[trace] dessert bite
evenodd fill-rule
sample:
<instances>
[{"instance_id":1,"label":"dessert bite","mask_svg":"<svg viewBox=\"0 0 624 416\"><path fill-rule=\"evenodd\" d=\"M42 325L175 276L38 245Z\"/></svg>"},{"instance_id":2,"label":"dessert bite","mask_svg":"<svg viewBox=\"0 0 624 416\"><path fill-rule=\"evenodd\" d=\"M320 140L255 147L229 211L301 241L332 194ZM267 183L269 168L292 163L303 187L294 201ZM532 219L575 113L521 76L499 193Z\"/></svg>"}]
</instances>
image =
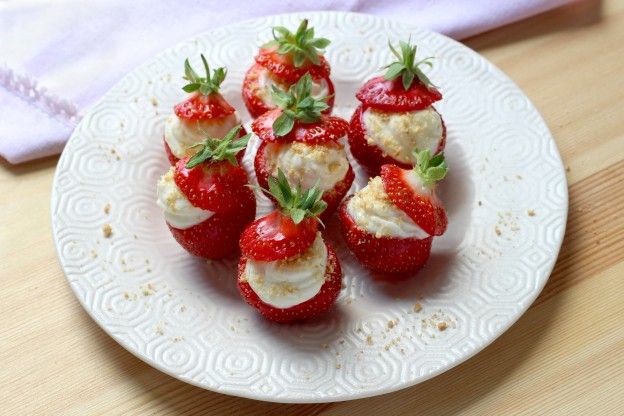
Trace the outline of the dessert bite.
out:
<instances>
[{"instance_id":1,"label":"dessert bite","mask_svg":"<svg viewBox=\"0 0 624 416\"><path fill-rule=\"evenodd\" d=\"M318 229L319 220L318 215L325 209L326 204L321 198L321 190L315 187L305 190L298 187L291 187L281 169L276 177L269 178L269 190L278 204L278 209L270 214L254 221L245 228L240 239L241 257L238 270L238 284L239 290L246 302L256 309L269 320L282 323L308 319L328 311L335 302L341 288L342 272L336 255L331 246L324 241Z\"/></svg>"},{"instance_id":2,"label":"dessert bite","mask_svg":"<svg viewBox=\"0 0 624 416\"><path fill-rule=\"evenodd\" d=\"M219 138L224 136L233 128L240 125L241 121L235 109L224 98L220 93L220 86L227 74L227 70L222 67L213 70L212 75L207 61L202 53L201 58L206 76L200 77L192 67L187 58L184 63L184 79L188 82L182 89L190 94L185 100L174 106L174 114L168 117L165 123L164 144L169 161L173 165L181 158L193 155L192 146L204 140L206 136ZM241 138L247 133L242 127L239 132ZM238 161L242 160L244 152L240 152Z\"/></svg>"},{"instance_id":3,"label":"dessert bite","mask_svg":"<svg viewBox=\"0 0 624 416\"><path fill-rule=\"evenodd\" d=\"M443 151L446 138L446 129L442 118L432 104L443 97L422 70L422 66L431 66L431 58L417 59L416 54L417 47L401 41L399 51L389 44L391 50L397 60L387 65L385 75L370 79L356 92L356 97L361 103L356 109L350 122L349 143L353 156L373 174L377 175L382 164L392 164L408 169L416 162L413 149L423 150L428 149L432 155Z\"/></svg>"},{"instance_id":4,"label":"dessert bite","mask_svg":"<svg viewBox=\"0 0 624 416\"><path fill-rule=\"evenodd\" d=\"M317 183L327 207L320 218L325 221L337 208L353 182L354 174L343 145L339 140L347 134L349 124L339 117L322 114L328 108L326 97L319 99L312 97L312 80L310 75L306 74L286 92L273 88L274 100L280 108L265 113L252 123L252 130L262 141L255 156L254 165L258 181L261 187L268 189L268 178L277 175L278 170L282 170L289 182L296 186L306 189Z\"/></svg>"},{"instance_id":5,"label":"dessert bite","mask_svg":"<svg viewBox=\"0 0 624 416\"><path fill-rule=\"evenodd\" d=\"M244 102L251 116L255 118L277 107L273 94L274 87L285 92L305 74L309 73L312 79L312 96L316 98L329 97L327 101L328 106L323 112L330 114L333 106L334 86L330 78L330 67L323 55L324 49L329 45L330 41L324 38L315 38L314 28L308 26L308 20L304 19L294 33L282 26L273 27L273 40L263 45L255 59L255 63L248 71L243 82L242 93Z\"/></svg>"},{"instance_id":6,"label":"dessert bite","mask_svg":"<svg viewBox=\"0 0 624 416\"><path fill-rule=\"evenodd\" d=\"M255 218L256 204L253 192L248 186L248 179L245 171L238 165L237 156L245 150L250 134L238 139L241 127L237 126L229 131L225 136L217 138L206 138L192 147L195 155L182 158L161 177L157 184L157 203L163 210L166 222L174 237L183 248L193 255L209 259L220 259L237 251L240 232Z\"/></svg>"},{"instance_id":7,"label":"dessert bite","mask_svg":"<svg viewBox=\"0 0 624 416\"><path fill-rule=\"evenodd\" d=\"M345 201L340 208L341 229L347 245L362 265L374 271L384 273L408 273L418 271L429 258L433 236L443 235L447 226L447 219L445 211L435 194L436 183L445 177L448 169L442 152L432 157L429 150L426 149L415 153L417 164L413 169L405 169L389 164L382 166L381 175L371 179L367 185Z\"/></svg>"}]
</instances>

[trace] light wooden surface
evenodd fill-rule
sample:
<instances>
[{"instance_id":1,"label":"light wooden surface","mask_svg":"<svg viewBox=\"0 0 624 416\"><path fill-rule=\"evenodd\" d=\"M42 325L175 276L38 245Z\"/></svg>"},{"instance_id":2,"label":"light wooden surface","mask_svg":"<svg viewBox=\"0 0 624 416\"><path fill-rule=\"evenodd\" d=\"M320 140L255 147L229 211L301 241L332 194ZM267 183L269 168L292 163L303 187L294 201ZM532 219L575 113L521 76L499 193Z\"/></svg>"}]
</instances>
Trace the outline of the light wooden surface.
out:
<instances>
[{"instance_id":1,"label":"light wooden surface","mask_svg":"<svg viewBox=\"0 0 624 416\"><path fill-rule=\"evenodd\" d=\"M192 387L151 368L116 344L89 318L71 292L57 262L48 218L51 184L57 157L14 167L2 162L0 177L0 415L123 414L284 415L451 414L474 415L617 415L624 414L624 217L621 212L624 200L624 0L603 2L584 2L470 39L467 44L483 54L510 75L532 99L552 129L569 172L570 214L564 244L556 267L544 291L532 307L507 333L476 357L437 378L396 393L357 401L314 405L280 405L230 397Z\"/></svg>"}]
</instances>

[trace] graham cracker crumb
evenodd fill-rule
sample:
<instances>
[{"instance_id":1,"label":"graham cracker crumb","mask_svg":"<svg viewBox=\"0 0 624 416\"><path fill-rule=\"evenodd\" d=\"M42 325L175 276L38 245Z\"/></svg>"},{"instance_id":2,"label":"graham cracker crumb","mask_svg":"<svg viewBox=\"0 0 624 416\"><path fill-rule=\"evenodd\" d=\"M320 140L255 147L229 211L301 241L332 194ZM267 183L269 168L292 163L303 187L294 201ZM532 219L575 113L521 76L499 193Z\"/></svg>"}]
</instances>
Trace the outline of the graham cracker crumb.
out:
<instances>
[{"instance_id":1,"label":"graham cracker crumb","mask_svg":"<svg viewBox=\"0 0 624 416\"><path fill-rule=\"evenodd\" d=\"M534 210L533 209L529 209L528 211L527 209L527 215L531 217L535 216L536 214Z\"/></svg>"},{"instance_id":2,"label":"graham cracker crumb","mask_svg":"<svg viewBox=\"0 0 624 416\"><path fill-rule=\"evenodd\" d=\"M98 257L98 253L94 250L91 250L91 252L92 258L96 258Z\"/></svg>"},{"instance_id":3,"label":"graham cracker crumb","mask_svg":"<svg viewBox=\"0 0 624 416\"><path fill-rule=\"evenodd\" d=\"M154 105L154 107L158 106L158 102L156 98L152 96L150 101L153 107Z\"/></svg>"},{"instance_id":4,"label":"graham cracker crumb","mask_svg":"<svg viewBox=\"0 0 624 416\"><path fill-rule=\"evenodd\" d=\"M389 320L387 324L388 328L390 329L394 328L395 324L396 326L396 321L392 320Z\"/></svg>"},{"instance_id":5,"label":"graham cracker crumb","mask_svg":"<svg viewBox=\"0 0 624 416\"><path fill-rule=\"evenodd\" d=\"M442 321L443 322L439 322L437 325L439 331L443 331L447 329L448 325L446 322Z\"/></svg>"},{"instance_id":6,"label":"graham cracker crumb","mask_svg":"<svg viewBox=\"0 0 624 416\"><path fill-rule=\"evenodd\" d=\"M571 168L570 170L570 166L566 166L565 169L566 172L570 172Z\"/></svg>"},{"instance_id":7,"label":"graham cracker crumb","mask_svg":"<svg viewBox=\"0 0 624 416\"><path fill-rule=\"evenodd\" d=\"M328 348L328 344L327 343L323 343L322 345L321 343L321 347L324 349L327 349Z\"/></svg>"},{"instance_id":8,"label":"graham cracker crumb","mask_svg":"<svg viewBox=\"0 0 624 416\"><path fill-rule=\"evenodd\" d=\"M373 345L373 339L371 335L368 335L366 339L366 343L369 345Z\"/></svg>"},{"instance_id":9,"label":"graham cracker crumb","mask_svg":"<svg viewBox=\"0 0 624 416\"><path fill-rule=\"evenodd\" d=\"M495 231L497 235L497 236L501 236L502 233L499 227L497 226L495 226Z\"/></svg>"},{"instance_id":10,"label":"graham cracker crumb","mask_svg":"<svg viewBox=\"0 0 624 416\"><path fill-rule=\"evenodd\" d=\"M416 303L413 308L414 312L420 312L422 309L422 305L420 303Z\"/></svg>"},{"instance_id":11,"label":"graham cracker crumb","mask_svg":"<svg viewBox=\"0 0 624 416\"><path fill-rule=\"evenodd\" d=\"M112 235L112 227L109 225L111 224L106 224L102 226L102 231L105 238L110 238Z\"/></svg>"},{"instance_id":12,"label":"graham cracker crumb","mask_svg":"<svg viewBox=\"0 0 624 416\"><path fill-rule=\"evenodd\" d=\"M337 363L335 366L336 369L340 369L341 368L341 364Z\"/></svg>"},{"instance_id":13,"label":"graham cracker crumb","mask_svg":"<svg viewBox=\"0 0 624 416\"><path fill-rule=\"evenodd\" d=\"M104 212L105 214L109 214L111 207L110 203L107 203L104 207Z\"/></svg>"}]
</instances>

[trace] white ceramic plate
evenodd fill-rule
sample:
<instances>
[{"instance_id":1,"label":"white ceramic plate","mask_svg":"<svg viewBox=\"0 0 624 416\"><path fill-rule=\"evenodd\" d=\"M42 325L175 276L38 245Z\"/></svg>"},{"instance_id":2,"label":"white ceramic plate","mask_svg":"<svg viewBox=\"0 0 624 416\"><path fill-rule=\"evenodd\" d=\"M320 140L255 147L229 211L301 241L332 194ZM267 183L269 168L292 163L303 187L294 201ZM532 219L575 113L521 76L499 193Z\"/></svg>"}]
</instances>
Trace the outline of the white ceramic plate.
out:
<instances>
[{"instance_id":1,"label":"white ceramic plate","mask_svg":"<svg viewBox=\"0 0 624 416\"><path fill-rule=\"evenodd\" d=\"M76 128L57 166L52 199L52 223L59 259L73 291L93 319L118 342L142 360L175 377L210 390L262 400L286 402L323 402L367 397L408 387L448 370L483 349L512 325L537 297L552 270L563 236L567 213L567 187L562 163L550 132L532 103L513 82L477 53L452 40L408 24L360 14L323 12L267 17L213 30L176 46L136 69L109 91ZM410 37L419 45L419 56L436 56L435 66L429 74L445 95L443 101L436 105L448 125L447 157L452 171L439 188L450 218L447 234L435 240L431 260L418 275L397 285L376 281L352 259L337 232L335 221L328 223L327 235L337 249L344 273L345 284L333 313L313 322L284 326L267 322L241 300L235 286L235 260L207 263L187 255L173 240L155 203L155 182L168 166L162 145L163 125L174 104L183 98L182 63L187 56L197 65L200 52L206 54L211 64L228 66L229 73L223 87L224 95L249 120L240 96L241 81L259 45L269 38L271 25L296 26L302 17L309 17L318 34L333 40L327 52L336 88L336 113L348 119L355 106L354 91L390 59L387 42ZM358 167L354 190L367 182ZM271 205L262 197L258 213L266 213ZM108 223L113 231L109 239L103 236L102 227ZM248 155L253 156L258 142L253 141ZM442 332L437 325L443 321L448 327ZM244 165L252 174L249 156Z\"/></svg>"}]
</instances>

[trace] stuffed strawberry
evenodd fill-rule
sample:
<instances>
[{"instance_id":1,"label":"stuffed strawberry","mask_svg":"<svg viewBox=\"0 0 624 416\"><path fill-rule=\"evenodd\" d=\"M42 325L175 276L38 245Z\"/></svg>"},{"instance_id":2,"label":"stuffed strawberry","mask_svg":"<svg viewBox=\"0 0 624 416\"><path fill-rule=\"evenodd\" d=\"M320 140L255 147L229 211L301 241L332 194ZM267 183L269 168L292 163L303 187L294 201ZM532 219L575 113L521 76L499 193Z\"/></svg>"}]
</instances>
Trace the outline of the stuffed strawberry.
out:
<instances>
[{"instance_id":1,"label":"stuffed strawberry","mask_svg":"<svg viewBox=\"0 0 624 416\"><path fill-rule=\"evenodd\" d=\"M311 96L311 77L306 73L287 93L275 88L274 99L280 108L265 113L253 122L252 129L262 141L255 156L255 170L260 186L267 189L269 177L276 175L279 169L283 170L289 182L306 189L318 182L319 189L323 192L323 199L327 204L327 209L323 212L322 219L326 219L334 212L352 184L354 177L354 173L343 146L339 141L348 132L348 122L338 117L321 114L328 107L324 99L317 99Z\"/></svg>"},{"instance_id":2,"label":"stuffed strawberry","mask_svg":"<svg viewBox=\"0 0 624 416\"><path fill-rule=\"evenodd\" d=\"M278 210L249 224L243 232L240 239L241 257L238 270L238 287L245 301L255 308L269 320L282 323L307 319L324 313L334 304L341 288L342 272L334 250L324 241L318 229L318 216L327 206L321 199L321 191L317 187L303 191L299 186L292 189L281 169L276 178L270 177L269 182L270 191L279 204Z\"/></svg>"},{"instance_id":3,"label":"stuffed strawberry","mask_svg":"<svg viewBox=\"0 0 624 416\"><path fill-rule=\"evenodd\" d=\"M258 54L255 58L255 63L248 71L243 82L242 93L244 102L251 116L255 118L268 111L277 107L272 94L273 88L277 88L285 92L305 74L309 73L312 78L312 93L315 98L329 97L325 111L329 115L333 106L334 87L329 77L330 73L330 68L326 59L322 56L323 50L330 42L327 38L314 38L314 28L308 28L308 21L304 19L294 34L284 27L279 26L273 28L273 40L262 46Z\"/></svg>"},{"instance_id":4,"label":"stuffed strawberry","mask_svg":"<svg viewBox=\"0 0 624 416\"><path fill-rule=\"evenodd\" d=\"M442 152L431 158L430 151L426 149L416 153L417 166L411 170L388 164L381 167L381 175L370 180L368 184L343 203L340 210L341 227L348 246L362 264L371 270L383 273L407 273L416 271L422 267L429 258L433 236L439 236L445 232L447 225L446 212L435 195L435 184L447 174L447 166Z\"/></svg>"},{"instance_id":5,"label":"stuffed strawberry","mask_svg":"<svg viewBox=\"0 0 624 416\"><path fill-rule=\"evenodd\" d=\"M253 191L249 189L246 172L238 165L236 156L244 150L250 135L246 135L237 140L241 127L237 126L222 138L208 138L192 147L196 150L195 156L182 158L160 178L157 186L158 204L164 211L166 221L175 239L191 254L208 259L219 259L234 253L237 249L239 236L245 226L255 218L256 206Z\"/></svg>"},{"instance_id":6,"label":"stuffed strawberry","mask_svg":"<svg viewBox=\"0 0 624 416\"><path fill-rule=\"evenodd\" d=\"M174 107L174 113L166 121L164 139L165 148L168 158L173 166L180 159L193 154L192 146L202 141L206 136L213 137L224 137L228 131L240 124L240 119L236 111L223 97L219 92L220 86L226 76L227 72L226 68L217 68L210 75L210 69L205 57L201 55L205 71L205 77L200 77L194 70L187 59L184 64L185 74L184 78L189 82L182 89L191 94L188 98ZM242 138L246 133L242 127L239 134ZM243 158L244 151L239 153L239 162Z\"/></svg>"},{"instance_id":7,"label":"stuffed strawberry","mask_svg":"<svg viewBox=\"0 0 624 416\"><path fill-rule=\"evenodd\" d=\"M443 120L432 104L443 97L421 69L422 64L431 66L431 58L416 60L416 46L400 41L400 54L391 44L389 47L398 60L386 66L387 71L383 77L377 77L369 80L357 91L356 97L361 103L356 109L350 122L349 143L351 151L357 160L374 174L378 174L381 165L389 163L408 169L416 162L412 151L415 147L420 150L428 149L433 154L441 152L445 147L446 130Z\"/></svg>"}]
</instances>

